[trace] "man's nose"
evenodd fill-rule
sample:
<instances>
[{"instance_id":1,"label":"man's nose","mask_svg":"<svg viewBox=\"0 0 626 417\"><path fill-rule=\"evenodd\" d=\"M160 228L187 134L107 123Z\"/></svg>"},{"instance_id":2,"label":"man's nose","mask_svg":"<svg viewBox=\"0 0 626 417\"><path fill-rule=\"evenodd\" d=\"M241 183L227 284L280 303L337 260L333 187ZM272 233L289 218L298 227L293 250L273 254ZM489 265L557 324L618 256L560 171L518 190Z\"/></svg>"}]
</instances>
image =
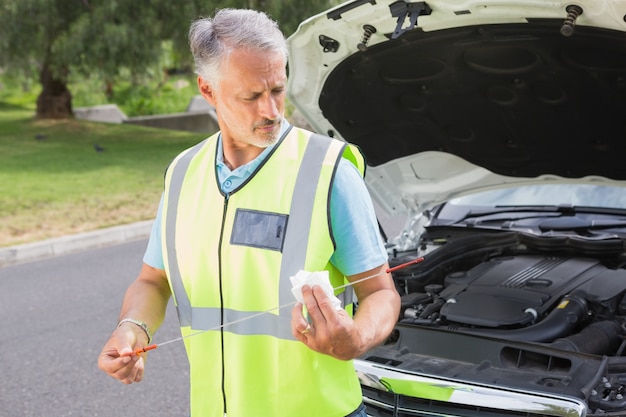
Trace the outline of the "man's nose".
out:
<instances>
[{"instance_id":1,"label":"man's nose","mask_svg":"<svg viewBox=\"0 0 626 417\"><path fill-rule=\"evenodd\" d=\"M260 101L260 107L259 112L261 116L267 119L273 120L280 116L278 108L278 103L274 97L269 97Z\"/></svg>"}]
</instances>

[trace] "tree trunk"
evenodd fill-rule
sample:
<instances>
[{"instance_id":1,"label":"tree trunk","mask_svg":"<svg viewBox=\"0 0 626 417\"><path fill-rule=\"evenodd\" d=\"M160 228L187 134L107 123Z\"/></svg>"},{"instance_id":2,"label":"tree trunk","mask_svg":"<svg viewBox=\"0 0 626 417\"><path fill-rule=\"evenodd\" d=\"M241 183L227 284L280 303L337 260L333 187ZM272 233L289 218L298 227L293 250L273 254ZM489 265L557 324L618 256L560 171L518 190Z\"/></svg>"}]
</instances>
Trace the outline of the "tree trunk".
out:
<instances>
[{"instance_id":1,"label":"tree trunk","mask_svg":"<svg viewBox=\"0 0 626 417\"><path fill-rule=\"evenodd\" d=\"M44 64L40 74L40 81L42 86L42 90L37 100L37 104L36 117L40 119L58 119L69 118L73 116L72 105L72 97L65 80L55 76L48 65Z\"/></svg>"},{"instance_id":2,"label":"tree trunk","mask_svg":"<svg viewBox=\"0 0 626 417\"><path fill-rule=\"evenodd\" d=\"M105 96L109 102L112 98L114 93L114 89L113 86L114 84L112 80L106 80L104 90Z\"/></svg>"}]
</instances>

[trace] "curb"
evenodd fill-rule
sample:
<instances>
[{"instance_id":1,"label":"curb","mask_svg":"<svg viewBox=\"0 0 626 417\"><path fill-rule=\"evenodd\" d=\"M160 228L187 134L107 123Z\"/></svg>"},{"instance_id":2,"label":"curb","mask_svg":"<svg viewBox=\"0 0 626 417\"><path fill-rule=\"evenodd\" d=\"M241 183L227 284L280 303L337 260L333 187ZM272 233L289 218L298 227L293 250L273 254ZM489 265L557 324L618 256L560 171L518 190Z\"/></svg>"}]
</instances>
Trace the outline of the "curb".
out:
<instances>
[{"instance_id":1,"label":"curb","mask_svg":"<svg viewBox=\"0 0 626 417\"><path fill-rule=\"evenodd\" d=\"M60 255L78 252L84 250L104 247L138 239L149 237L152 226L153 220L149 220L126 225L116 226L109 228L56 238L52 238L37 242L24 244L8 247L0 248L0 268L6 266L53 257Z\"/></svg>"}]
</instances>

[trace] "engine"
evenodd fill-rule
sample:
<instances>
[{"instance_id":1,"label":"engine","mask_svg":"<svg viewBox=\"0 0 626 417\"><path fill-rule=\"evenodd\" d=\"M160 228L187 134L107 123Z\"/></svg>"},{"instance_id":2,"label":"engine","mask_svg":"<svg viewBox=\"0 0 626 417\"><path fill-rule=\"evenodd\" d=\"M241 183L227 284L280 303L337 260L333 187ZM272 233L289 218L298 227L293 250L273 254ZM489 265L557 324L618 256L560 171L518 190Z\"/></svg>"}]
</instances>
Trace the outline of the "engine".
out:
<instances>
[{"instance_id":1,"label":"engine","mask_svg":"<svg viewBox=\"0 0 626 417\"><path fill-rule=\"evenodd\" d=\"M612 354L619 346L626 307L623 298L626 288L626 269L610 269L597 259L567 256L517 255L491 257L466 269L457 268L444 274L433 272L402 282L402 314L401 323L419 326L429 326L456 332L469 333L513 341L546 343L561 349L594 354ZM458 258L454 265L464 265Z\"/></svg>"}]
</instances>

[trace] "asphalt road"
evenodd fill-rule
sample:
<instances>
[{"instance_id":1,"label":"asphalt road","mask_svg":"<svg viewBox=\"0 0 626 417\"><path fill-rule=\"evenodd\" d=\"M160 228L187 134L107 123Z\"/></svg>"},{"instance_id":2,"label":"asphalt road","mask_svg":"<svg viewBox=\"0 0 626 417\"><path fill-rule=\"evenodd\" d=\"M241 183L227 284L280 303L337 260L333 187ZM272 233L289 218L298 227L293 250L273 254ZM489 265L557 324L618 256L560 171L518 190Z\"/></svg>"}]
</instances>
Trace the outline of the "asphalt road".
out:
<instances>
[{"instance_id":1,"label":"asphalt road","mask_svg":"<svg viewBox=\"0 0 626 417\"><path fill-rule=\"evenodd\" d=\"M80 416L112 417L116 416L185 417L189 416L188 395L188 366L182 342L169 344L149 353L144 381L136 384L125 385L100 371L97 366L97 357L104 343L115 326L125 289L138 273L146 240L142 239L118 245L0 268L0 417L37 416L47 417ZM159 343L179 336L175 311L171 303L164 323L153 340Z\"/></svg>"}]
</instances>

